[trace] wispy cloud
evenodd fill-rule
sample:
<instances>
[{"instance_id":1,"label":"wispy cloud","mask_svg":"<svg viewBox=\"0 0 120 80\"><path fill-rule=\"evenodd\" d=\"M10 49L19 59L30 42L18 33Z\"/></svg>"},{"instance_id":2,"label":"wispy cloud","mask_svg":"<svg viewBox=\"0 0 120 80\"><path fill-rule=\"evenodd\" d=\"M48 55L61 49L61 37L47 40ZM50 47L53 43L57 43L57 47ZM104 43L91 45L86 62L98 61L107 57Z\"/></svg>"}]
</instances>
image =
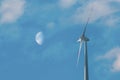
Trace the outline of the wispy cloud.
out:
<instances>
[{"instance_id":1,"label":"wispy cloud","mask_svg":"<svg viewBox=\"0 0 120 80\"><path fill-rule=\"evenodd\" d=\"M3 0L0 7L0 16L1 14L0 23L4 24L2 23L10 23L15 22L21 15L22 17L23 12L24 14L25 0Z\"/></svg>"},{"instance_id":2,"label":"wispy cloud","mask_svg":"<svg viewBox=\"0 0 120 80\"><path fill-rule=\"evenodd\" d=\"M78 0L60 0L59 3L60 7L65 8L69 8L74 5L77 1Z\"/></svg>"},{"instance_id":3,"label":"wispy cloud","mask_svg":"<svg viewBox=\"0 0 120 80\"><path fill-rule=\"evenodd\" d=\"M111 66L111 71L116 72L120 72L120 47L115 47L117 48L114 48L109 51L104 55L103 56L99 56L99 59L103 59L113 62Z\"/></svg>"},{"instance_id":4,"label":"wispy cloud","mask_svg":"<svg viewBox=\"0 0 120 80\"><path fill-rule=\"evenodd\" d=\"M107 26L111 27L115 26L119 23L120 19L119 17L117 17L111 16L113 17L109 17L105 22Z\"/></svg>"},{"instance_id":5,"label":"wispy cloud","mask_svg":"<svg viewBox=\"0 0 120 80\"><path fill-rule=\"evenodd\" d=\"M119 11L119 8L113 6L113 4L111 7L111 2L115 2L116 3L120 0L113 0L115 1L111 0L91 0L91 1L85 4L84 4L78 8L77 9L75 13L72 18L74 18L72 19L76 22L74 23L82 23L86 22L87 19L90 15L91 17L90 22L93 23L97 21L98 20L103 20L101 21L105 20L110 20L108 18L111 16L115 16L113 15ZM117 19L113 20L116 21L116 20ZM91 10L92 8L92 12ZM90 14L91 12L91 16ZM109 22L111 21L107 21ZM113 25L112 23L111 25Z\"/></svg>"}]
</instances>

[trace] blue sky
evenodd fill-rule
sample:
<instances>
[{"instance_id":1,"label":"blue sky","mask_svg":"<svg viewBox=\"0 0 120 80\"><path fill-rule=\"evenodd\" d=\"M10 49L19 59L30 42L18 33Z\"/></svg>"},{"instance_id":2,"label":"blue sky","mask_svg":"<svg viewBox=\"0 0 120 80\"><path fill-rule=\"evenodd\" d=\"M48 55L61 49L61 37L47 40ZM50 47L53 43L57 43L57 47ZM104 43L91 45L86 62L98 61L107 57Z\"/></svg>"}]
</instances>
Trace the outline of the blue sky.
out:
<instances>
[{"instance_id":1,"label":"blue sky","mask_svg":"<svg viewBox=\"0 0 120 80\"><path fill-rule=\"evenodd\" d=\"M83 80L83 47L82 49L80 58L79 67L76 67L77 56L79 45L77 42L83 30L83 28L89 16L91 8L94 8L90 16L90 20L89 24L87 28L86 36L89 37L90 41L88 43L89 70L89 74L90 80L119 80L120 78L120 40L119 36L120 32L120 13L120 0L0 0L0 80ZM39 31L41 36L37 38L39 43L36 42L36 35Z\"/></svg>"}]
</instances>

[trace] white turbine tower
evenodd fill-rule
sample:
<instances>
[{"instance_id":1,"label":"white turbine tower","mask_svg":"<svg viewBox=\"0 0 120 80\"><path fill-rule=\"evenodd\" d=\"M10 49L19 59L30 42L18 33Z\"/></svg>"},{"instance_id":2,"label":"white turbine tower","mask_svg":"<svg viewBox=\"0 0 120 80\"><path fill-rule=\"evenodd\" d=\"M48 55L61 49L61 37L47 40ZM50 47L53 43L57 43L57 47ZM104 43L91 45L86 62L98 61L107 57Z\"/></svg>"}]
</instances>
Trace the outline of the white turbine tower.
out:
<instances>
[{"instance_id":1,"label":"white turbine tower","mask_svg":"<svg viewBox=\"0 0 120 80\"><path fill-rule=\"evenodd\" d=\"M82 48L82 44L84 44L84 80L89 80L88 67L88 60L87 47L87 43L89 40L85 35L87 26L90 19L90 17L89 17L85 26L83 32L81 36L78 40L78 41L80 44L78 55L77 61L77 65L78 65L80 56L81 48Z\"/></svg>"}]
</instances>

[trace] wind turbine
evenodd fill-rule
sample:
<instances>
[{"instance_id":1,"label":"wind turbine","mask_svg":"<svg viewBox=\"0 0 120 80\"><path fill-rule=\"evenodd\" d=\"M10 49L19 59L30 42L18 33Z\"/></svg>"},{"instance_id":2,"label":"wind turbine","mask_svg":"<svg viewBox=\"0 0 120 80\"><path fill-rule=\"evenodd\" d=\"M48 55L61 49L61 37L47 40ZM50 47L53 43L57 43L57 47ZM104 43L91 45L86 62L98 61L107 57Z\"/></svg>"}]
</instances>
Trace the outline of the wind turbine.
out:
<instances>
[{"instance_id":1,"label":"wind turbine","mask_svg":"<svg viewBox=\"0 0 120 80\"><path fill-rule=\"evenodd\" d=\"M80 44L78 55L77 61L77 65L78 65L80 56L81 48L82 48L82 44L84 44L84 80L89 80L88 67L88 60L87 47L87 43L89 40L90 39L85 36L87 26L89 22L90 18L91 17L89 17L85 26L83 32L81 36L78 40L78 41Z\"/></svg>"}]
</instances>

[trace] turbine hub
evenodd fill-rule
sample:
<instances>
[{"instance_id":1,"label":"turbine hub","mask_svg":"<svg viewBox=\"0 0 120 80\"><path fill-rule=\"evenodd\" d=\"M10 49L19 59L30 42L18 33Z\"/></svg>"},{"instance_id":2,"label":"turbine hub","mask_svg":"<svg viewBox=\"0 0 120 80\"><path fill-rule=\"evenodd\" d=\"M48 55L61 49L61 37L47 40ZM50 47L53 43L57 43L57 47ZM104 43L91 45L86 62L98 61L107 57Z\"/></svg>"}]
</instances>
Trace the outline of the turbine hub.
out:
<instances>
[{"instance_id":1,"label":"turbine hub","mask_svg":"<svg viewBox=\"0 0 120 80\"><path fill-rule=\"evenodd\" d=\"M85 41L89 41L89 38L85 37L84 38L83 40Z\"/></svg>"},{"instance_id":2,"label":"turbine hub","mask_svg":"<svg viewBox=\"0 0 120 80\"><path fill-rule=\"evenodd\" d=\"M89 38L85 37L86 36L81 36L78 40L78 42L85 41L89 41Z\"/></svg>"}]
</instances>

